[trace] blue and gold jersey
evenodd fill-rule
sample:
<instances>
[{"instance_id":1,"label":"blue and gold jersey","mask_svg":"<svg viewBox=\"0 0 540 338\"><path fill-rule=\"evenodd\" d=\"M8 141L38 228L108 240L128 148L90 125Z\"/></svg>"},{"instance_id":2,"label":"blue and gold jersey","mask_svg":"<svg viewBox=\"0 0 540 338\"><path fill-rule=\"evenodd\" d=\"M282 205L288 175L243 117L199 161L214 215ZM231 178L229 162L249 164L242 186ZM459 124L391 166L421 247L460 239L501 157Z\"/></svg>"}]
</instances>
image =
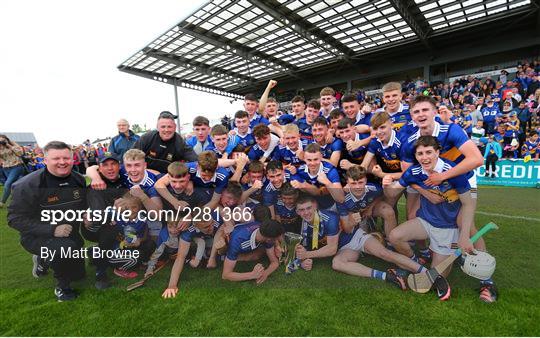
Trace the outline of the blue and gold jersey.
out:
<instances>
[{"instance_id":1,"label":"blue and gold jersey","mask_svg":"<svg viewBox=\"0 0 540 338\"><path fill-rule=\"evenodd\" d=\"M459 194L463 194L471 189L466 175L460 175L444 181L439 185L433 186L427 186L424 182L429 176L420 165L415 165L408 168L399 180L399 184L404 187L415 184L444 198L444 202L437 204L433 204L421 195L420 198L420 207L416 215L427 221L433 226L439 228L457 228L457 218L461 207L461 203L459 199ZM441 173L449 170L456 165L449 161L439 158L433 171Z\"/></svg>"},{"instance_id":2,"label":"blue and gold jersey","mask_svg":"<svg viewBox=\"0 0 540 338\"><path fill-rule=\"evenodd\" d=\"M440 157L451 161L457 164L461 162L464 158L463 154L458 149L466 142L470 140L464 130L459 125L455 124L443 125L435 121L435 127L432 135L437 139L441 147ZM406 142L403 142L401 154L401 160L410 163L416 163L414 151L414 146L420 135L420 130L409 137Z\"/></svg>"},{"instance_id":3,"label":"blue and gold jersey","mask_svg":"<svg viewBox=\"0 0 540 338\"><path fill-rule=\"evenodd\" d=\"M389 172L393 173L401 171L401 161L400 157L401 151L401 141L398 136L395 130L393 130L389 141L386 146L379 140L375 138L371 140L368 146L368 152L372 153L376 158L378 164L380 165L384 172Z\"/></svg>"},{"instance_id":4,"label":"blue and gold jersey","mask_svg":"<svg viewBox=\"0 0 540 338\"><path fill-rule=\"evenodd\" d=\"M339 234L339 218L338 214L330 210L318 210L319 223L318 232L318 246L319 248L326 245L326 236L334 236ZM311 250L312 246L313 232L314 225L302 219L301 231L302 239L302 244L306 249Z\"/></svg>"},{"instance_id":5,"label":"blue and gold jersey","mask_svg":"<svg viewBox=\"0 0 540 338\"><path fill-rule=\"evenodd\" d=\"M362 211L368 207L378 198L383 195L383 189L379 184L367 183L365 187L364 195L357 197L350 191L345 194L345 199L343 203L338 203L337 208L340 216L348 216L349 213L356 213Z\"/></svg>"}]
</instances>

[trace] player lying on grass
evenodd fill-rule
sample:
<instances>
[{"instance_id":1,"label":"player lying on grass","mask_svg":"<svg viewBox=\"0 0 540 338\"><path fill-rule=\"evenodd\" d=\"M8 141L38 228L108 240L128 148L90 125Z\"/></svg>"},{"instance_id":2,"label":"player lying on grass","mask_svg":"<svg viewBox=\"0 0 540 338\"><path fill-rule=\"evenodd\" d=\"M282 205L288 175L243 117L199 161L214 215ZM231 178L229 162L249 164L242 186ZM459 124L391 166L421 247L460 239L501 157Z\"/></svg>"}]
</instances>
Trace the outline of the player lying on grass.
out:
<instances>
[{"instance_id":1,"label":"player lying on grass","mask_svg":"<svg viewBox=\"0 0 540 338\"><path fill-rule=\"evenodd\" d=\"M469 238L471 219L474 212L474 204L471 196L469 184L466 175L460 175L443 181L440 185L428 186L424 181L433 173L443 173L456 166L451 162L440 158L440 146L436 138L432 136L420 136L416 142L414 149L416 158L419 164L409 167L399 180L393 183L385 182L387 188L385 192L391 195L396 195L412 184L417 184L422 188L438 194L445 200L441 203L434 204L424 196L420 195L420 206L416 218L409 220L395 228L389 235L389 239L398 252L414 260L415 254L407 241L429 239L431 249L433 253L432 266L436 266L454 252L456 243L465 252L472 252L473 247ZM450 294L450 288L444 290L437 290L440 300L446 300ZM464 218L460 229L457 221L460 210ZM450 269L444 273L444 277L448 275ZM439 282L434 284L439 287Z\"/></svg>"},{"instance_id":2,"label":"player lying on grass","mask_svg":"<svg viewBox=\"0 0 540 338\"><path fill-rule=\"evenodd\" d=\"M222 278L226 280L233 281L255 280L257 284L263 283L267 279L270 274L278 268L279 264L278 258L275 253L274 246L275 241L282 236L284 230L279 222L270 219L270 212L266 206L257 206L254 211L255 219L267 219L261 223L257 221L253 221L236 225L230 236L226 257L223 268L222 274ZM266 270L261 263L257 263L251 272L234 272L237 261L257 261L261 256L265 251L270 263Z\"/></svg>"}]
</instances>

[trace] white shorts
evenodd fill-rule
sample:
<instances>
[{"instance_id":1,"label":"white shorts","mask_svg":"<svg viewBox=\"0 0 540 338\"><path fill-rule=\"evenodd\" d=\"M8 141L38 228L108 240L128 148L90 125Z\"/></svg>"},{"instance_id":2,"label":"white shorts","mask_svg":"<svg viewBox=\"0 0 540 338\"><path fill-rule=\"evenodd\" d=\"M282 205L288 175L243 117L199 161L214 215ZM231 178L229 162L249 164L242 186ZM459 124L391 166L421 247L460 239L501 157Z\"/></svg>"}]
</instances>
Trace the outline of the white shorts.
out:
<instances>
[{"instance_id":1,"label":"white shorts","mask_svg":"<svg viewBox=\"0 0 540 338\"><path fill-rule=\"evenodd\" d=\"M473 174L468 180L471 189L470 192L473 199L477 199L478 190L477 187L477 182L476 171L472 170Z\"/></svg>"},{"instance_id":2,"label":"white shorts","mask_svg":"<svg viewBox=\"0 0 540 338\"><path fill-rule=\"evenodd\" d=\"M358 228L352 238L347 244L342 247L341 247L339 251L347 249L349 250L365 252L364 249L365 242L370 238L373 236L371 235L366 233L363 229L359 228Z\"/></svg>"},{"instance_id":3,"label":"white shorts","mask_svg":"<svg viewBox=\"0 0 540 338\"><path fill-rule=\"evenodd\" d=\"M457 243L459 236L459 228L438 228L433 226L425 220L419 217L418 218L429 236L430 244L429 246L432 251L442 255L449 255L453 254L455 250L454 248L457 248Z\"/></svg>"},{"instance_id":4,"label":"white shorts","mask_svg":"<svg viewBox=\"0 0 540 338\"><path fill-rule=\"evenodd\" d=\"M149 230L149 235L152 236L158 236L161 230L163 225L162 222L158 221L147 221L147 225Z\"/></svg>"}]
</instances>

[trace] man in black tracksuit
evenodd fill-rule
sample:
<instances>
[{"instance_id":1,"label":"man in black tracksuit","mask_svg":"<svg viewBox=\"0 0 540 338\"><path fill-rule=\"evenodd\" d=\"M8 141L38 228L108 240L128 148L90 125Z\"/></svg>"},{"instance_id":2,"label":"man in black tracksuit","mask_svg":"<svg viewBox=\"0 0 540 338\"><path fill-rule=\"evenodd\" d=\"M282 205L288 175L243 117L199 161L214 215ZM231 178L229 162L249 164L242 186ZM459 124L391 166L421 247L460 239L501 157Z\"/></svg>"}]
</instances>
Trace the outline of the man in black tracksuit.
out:
<instances>
[{"instance_id":1,"label":"man in black tracksuit","mask_svg":"<svg viewBox=\"0 0 540 338\"><path fill-rule=\"evenodd\" d=\"M107 152L103 158L99 162L98 172L105 185L104 190L87 189L87 196L88 208L93 211L99 210L103 216L108 207L113 207L115 200L121 197L129 191L124 184L119 174L120 170L119 158L114 154ZM98 247L103 250L113 250L118 234L116 226L111 223L112 220L110 216L106 221L87 222L81 228L81 233L86 240L98 243ZM96 267L96 280L95 285L97 289L103 289L108 288L110 284L106 273L108 265L107 259L103 258L93 258L93 262Z\"/></svg>"},{"instance_id":2,"label":"man in black tracksuit","mask_svg":"<svg viewBox=\"0 0 540 338\"><path fill-rule=\"evenodd\" d=\"M54 141L47 144L44 149L46 167L30 174L16 182L13 187L12 201L8 209L8 224L20 232L20 241L23 247L33 255L34 264L33 275L39 277L47 273L48 266L52 268L57 282L55 294L59 302L75 299L78 295L70 286L70 282L84 278L85 274L84 258L77 254L83 246L83 240L79 232L81 222L77 220L68 221L63 219L53 224L51 214L47 218L46 213L55 210L64 212L70 210L74 211L86 209L85 178L72 170L73 166L73 154L69 146L62 142Z\"/></svg>"},{"instance_id":3,"label":"man in black tracksuit","mask_svg":"<svg viewBox=\"0 0 540 338\"><path fill-rule=\"evenodd\" d=\"M197 161L198 157L190 146L187 145L182 137L176 131L175 117L169 112L163 112L158 116L157 130L153 130L146 133L134 144L133 148L142 150L146 155L146 161L148 165L148 169L153 169L163 173L167 173L167 168L170 163L177 161L181 161L190 162Z\"/></svg>"}]
</instances>

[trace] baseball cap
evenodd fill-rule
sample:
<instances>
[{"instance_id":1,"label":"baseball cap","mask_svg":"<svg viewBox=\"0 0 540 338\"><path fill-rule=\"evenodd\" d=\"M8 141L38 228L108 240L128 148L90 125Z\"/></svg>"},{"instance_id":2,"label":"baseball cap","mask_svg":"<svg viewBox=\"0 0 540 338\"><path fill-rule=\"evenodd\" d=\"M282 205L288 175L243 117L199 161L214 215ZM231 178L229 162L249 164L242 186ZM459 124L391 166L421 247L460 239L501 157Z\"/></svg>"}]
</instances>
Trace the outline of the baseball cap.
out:
<instances>
[{"instance_id":1,"label":"baseball cap","mask_svg":"<svg viewBox=\"0 0 540 338\"><path fill-rule=\"evenodd\" d=\"M118 162L120 162L118 158L115 154L109 152L105 152L104 157L100 159L99 163L101 164L110 159L114 160Z\"/></svg>"},{"instance_id":2,"label":"baseball cap","mask_svg":"<svg viewBox=\"0 0 540 338\"><path fill-rule=\"evenodd\" d=\"M509 115L512 116L516 116L517 115L515 111L512 111L512 113L511 111Z\"/></svg>"},{"instance_id":3,"label":"baseball cap","mask_svg":"<svg viewBox=\"0 0 540 338\"><path fill-rule=\"evenodd\" d=\"M503 115L502 113L498 113L497 112L496 117L500 118L504 116Z\"/></svg>"}]
</instances>

